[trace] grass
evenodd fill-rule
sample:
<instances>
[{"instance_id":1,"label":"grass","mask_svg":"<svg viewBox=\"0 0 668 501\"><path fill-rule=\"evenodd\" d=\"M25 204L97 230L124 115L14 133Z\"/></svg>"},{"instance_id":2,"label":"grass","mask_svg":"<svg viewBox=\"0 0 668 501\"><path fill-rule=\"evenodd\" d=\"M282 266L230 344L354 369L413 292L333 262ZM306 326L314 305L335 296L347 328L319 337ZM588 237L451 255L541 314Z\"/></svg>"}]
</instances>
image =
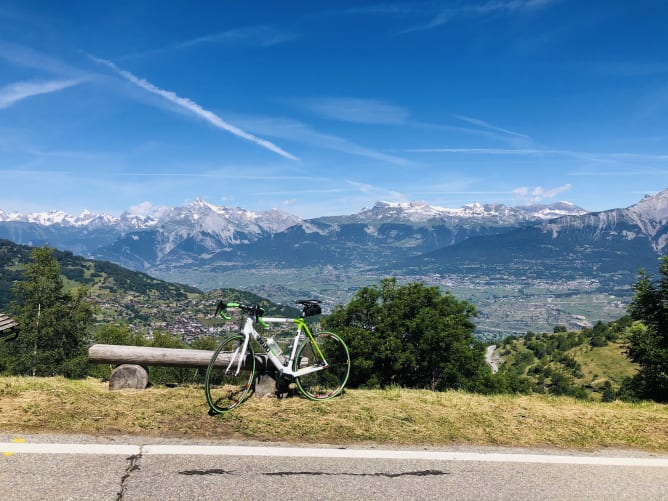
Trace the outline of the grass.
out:
<instances>
[{"instance_id":1,"label":"grass","mask_svg":"<svg viewBox=\"0 0 668 501\"><path fill-rule=\"evenodd\" d=\"M607 345L593 349L588 346L580 346L571 351L571 353L581 365L584 377L579 381L582 383L590 383L595 384L603 382L606 379L610 379L614 386L618 387L624 377L630 377L637 373L637 365L632 363L624 353L625 347L624 342L612 342Z\"/></svg>"},{"instance_id":2,"label":"grass","mask_svg":"<svg viewBox=\"0 0 668 501\"><path fill-rule=\"evenodd\" d=\"M668 405L652 403L609 403L585 402L567 398L537 395L527 396L486 396L457 392L436 393L428 391L393 388L385 390L349 390L331 401L313 402L298 397L285 399L251 398L236 410L222 416L209 417L202 388L196 386L173 388L155 387L144 390L109 391L106 383L93 379L73 381L62 378L0 377L0 430L12 433L39 433L48 432L102 435L135 435L201 439L212 441L235 439L312 444L426 446L476 445L485 446L572 448L586 450L605 448L623 448L662 452L668 452Z\"/></svg>"}]
</instances>

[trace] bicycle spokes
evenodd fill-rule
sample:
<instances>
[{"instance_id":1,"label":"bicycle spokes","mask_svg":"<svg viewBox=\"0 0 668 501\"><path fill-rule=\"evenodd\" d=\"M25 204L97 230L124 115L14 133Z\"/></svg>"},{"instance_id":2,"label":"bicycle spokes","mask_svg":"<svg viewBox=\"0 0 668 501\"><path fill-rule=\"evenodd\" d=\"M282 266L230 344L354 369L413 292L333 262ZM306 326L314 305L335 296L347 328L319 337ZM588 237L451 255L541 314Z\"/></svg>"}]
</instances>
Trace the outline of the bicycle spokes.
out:
<instances>
[{"instance_id":1,"label":"bicycle spokes","mask_svg":"<svg viewBox=\"0 0 668 501\"><path fill-rule=\"evenodd\" d=\"M255 366L255 359L250 345L243 353L244 336L234 335L225 339L214 353L207 369L205 380L205 392L208 403L212 410L218 413L229 411L239 405L248 395L253 385Z\"/></svg>"},{"instance_id":2,"label":"bicycle spokes","mask_svg":"<svg viewBox=\"0 0 668 501\"><path fill-rule=\"evenodd\" d=\"M321 332L313 340L309 339L299 350L295 363L296 370L298 365L302 368L305 360L308 366L321 369L296 378L296 382L301 392L310 399L318 400L332 398L341 392L347 381L350 369L350 359L347 347L343 341L335 334L327 332Z\"/></svg>"}]
</instances>

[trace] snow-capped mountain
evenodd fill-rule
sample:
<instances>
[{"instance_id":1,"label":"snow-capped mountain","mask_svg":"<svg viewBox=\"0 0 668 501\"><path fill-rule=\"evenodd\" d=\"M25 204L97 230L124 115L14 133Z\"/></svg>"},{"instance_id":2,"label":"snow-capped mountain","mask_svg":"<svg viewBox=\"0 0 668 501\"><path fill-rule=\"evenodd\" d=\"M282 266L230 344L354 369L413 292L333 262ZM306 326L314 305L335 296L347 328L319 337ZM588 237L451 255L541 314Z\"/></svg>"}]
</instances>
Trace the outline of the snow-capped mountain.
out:
<instances>
[{"instance_id":1,"label":"snow-capped mountain","mask_svg":"<svg viewBox=\"0 0 668 501\"><path fill-rule=\"evenodd\" d=\"M180 255L179 259L190 259L184 256L191 254L198 258L209 257L232 246L251 243L266 235L271 235L283 231L289 227L301 222L300 218L274 209L263 212L255 212L240 208L232 208L216 206L201 199L197 199L186 206L175 208L165 212L150 228L157 262L172 254ZM114 244L117 248L129 239L136 241L145 239L140 230L129 234Z\"/></svg>"},{"instance_id":2,"label":"snow-capped mountain","mask_svg":"<svg viewBox=\"0 0 668 501\"><path fill-rule=\"evenodd\" d=\"M407 255L415 255L458 242L475 235L483 235L505 231L518 225L543 221L549 217L565 214L578 215L586 211L570 204L512 208L499 204L472 204L456 209L433 206L421 201L406 203L380 202L356 214L307 220L275 209L262 212L255 212L236 207L218 206L197 198L181 208L147 207L125 212L118 217L86 211L76 216L57 211L24 215L0 211L0 237L19 243L38 246L46 244L85 256L108 260L133 269L149 270L157 266L189 266L197 263L218 261L240 263L251 256L264 262L276 260L298 264L315 259L341 263L375 261L374 254L383 255L383 261Z\"/></svg>"},{"instance_id":3,"label":"snow-capped mountain","mask_svg":"<svg viewBox=\"0 0 668 501\"><path fill-rule=\"evenodd\" d=\"M431 205L423 201L403 202L394 202L380 201L370 208L364 208L359 213L351 215L317 218L322 221L344 223L359 222L372 224L386 222L400 222L414 224L433 222L437 220L461 223L471 222L475 223L485 222L493 224L516 224L529 221L540 221L568 215L582 215L588 211L568 202L560 202L549 205L540 205L511 207L501 204L485 204L475 203L467 204L459 208L449 208Z\"/></svg>"},{"instance_id":4,"label":"snow-capped mountain","mask_svg":"<svg viewBox=\"0 0 668 501\"><path fill-rule=\"evenodd\" d=\"M106 214L97 215L87 211L75 216L59 211L23 214L0 211L0 237L19 243L38 246L46 244L89 257L106 257L106 248L121 248L124 255L131 254L130 249L141 245L145 253L147 244L153 246L154 259L140 259L136 262L126 263L124 258L117 260L145 270L155 259L161 259L184 243L204 249L207 254L215 253L227 246L251 242L266 234L273 234L301 222L300 218L274 209L263 212L254 212L239 208L220 207L198 199L183 207L153 209L147 214L138 214L128 211L117 217Z\"/></svg>"},{"instance_id":5,"label":"snow-capped mountain","mask_svg":"<svg viewBox=\"0 0 668 501\"><path fill-rule=\"evenodd\" d=\"M106 226L115 224L119 219L107 214L95 214L86 210L78 215L71 215L62 211L40 212L31 213L24 215L16 212L8 213L0 210L0 222L18 222L39 224L44 226L59 225L63 226L88 227Z\"/></svg>"},{"instance_id":6,"label":"snow-capped mountain","mask_svg":"<svg viewBox=\"0 0 668 501\"><path fill-rule=\"evenodd\" d=\"M93 228L103 226L114 227L122 224L124 228L145 229L161 225L196 224L199 228L216 233L223 226L233 227L246 231L268 231L277 232L300 222L300 218L275 209L263 212L254 212L239 208L231 208L213 205L201 199L197 199L185 206L174 208L158 208L145 215L123 212L119 218L108 214L95 214L87 210L77 215L71 215L62 211L40 212L25 214L0 210L0 222L17 222L38 224L44 226L54 225Z\"/></svg>"},{"instance_id":7,"label":"snow-capped mountain","mask_svg":"<svg viewBox=\"0 0 668 501\"><path fill-rule=\"evenodd\" d=\"M24 216L0 212L0 238L35 246L48 245L89 257L109 261L168 280L185 281L198 286L231 286L229 270L240 281L236 270L253 269L266 276L274 276L276 270L285 270L280 280L299 281L293 270L312 268L397 276L431 276L464 274L469 282L516 279L518 284L530 279L555 283L597 283L613 292L628 290L640 269L654 270L660 256L668 252L668 193L667 189L628 208L591 213L565 202L544 206L510 207L500 204L469 204L457 209L432 206L423 202L400 203L380 202L355 214L306 220L277 210L254 212L240 208L221 207L199 199L183 207L154 209L148 213L125 213L117 218L85 212L76 217L56 212Z\"/></svg>"},{"instance_id":8,"label":"snow-capped mountain","mask_svg":"<svg viewBox=\"0 0 668 501\"><path fill-rule=\"evenodd\" d=\"M212 266L235 267L252 265L295 267L326 264L349 266L376 267L460 245L470 257L479 252L469 246L487 247L487 241L498 257L525 254L531 249L539 254L552 247L558 255L562 244L569 242L571 255L577 256L576 248L582 247L581 255L595 247L621 241L647 242L650 247L641 254L663 252L668 244L668 190L628 208L592 213L567 202L545 205L510 207L500 204L469 204L457 209L434 206L419 201L407 203L380 202L355 214L306 220L278 210L255 212L240 208L219 206L198 199L182 207L154 209L146 214L123 213L120 217L85 212L77 216L56 212L23 216L0 212L0 238L31 245L49 245L90 257L111 261L130 268L159 273L168 270ZM487 240L471 239L482 236Z\"/></svg>"},{"instance_id":9,"label":"snow-capped mountain","mask_svg":"<svg viewBox=\"0 0 668 501\"><path fill-rule=\"evenodd\" d=\"M654 196L647 196L637 203L627 209L628 217L638 225L645 232L656 240L656 248L661 251L665 250L668 245L668 237L666 234L666 226L668 223L668 189Z\"/></svg>"},{"instance_id":10,"label":"snow-capped mountain","mask_svg":"<svg viewBox=\"0 0 668 501\"><path fill-rule=\"evenodd\" d=\"M572 235L577 233L590 234L592 239L599 241L646 241L654 252L662 254L668 251L668 189L652 196L646 196L638 203L626 208L589 213L580 217L567 216L563 218L543 223L541 227L543 232L549 234L555 239L564 234Z\"/></svg>"},{"instance_id":11,"label":"snow-capped mountain","mask_svg":"<svg viewBox=\"0 0 668 501\"><path fill-rule=\"evenodd\" d=\"M27 214L0 212L0 222L19 222L50 226L54 225L92 228L107 227L117 227L130 231L147 229L157 226L167 226L194 225L200 230L223 236L229 235L231 230L255 233L268 232L277 233L291 226L304 223L300 217L275 209L259 213L236 207L217 206L198 198L184 207L155 209L148 214L142 215L126 212L117 217L107 214L95 214L87 210L77 215L71 215L61 211L39 212ZM551 219L567 215L580 215L588 212L568 202L560 202L550 205L541 205L510 207L500 204L486 204L474 203L465 205L460 208L447 208L428 204L422 201L404 202L393 202L379 201L371 208L364 208L358 213L350 215L316 218L323 221L340 220L371 223L377 222L400 221L412 223L420 223L436 219L493 219L510 223Z\"/></svg>"},{"instance_id":12,"label":"snow-capped mountain","mask_svg":"<svg viewBox=\"0 0 668 501\"><path fill-rule=\"evenodd\" d=\"M463 241L408 260L401 265L406 269L411 269L418 273L450 273L459 269L475 269L479 272L491 274L497 269L511 275L526 275L536 278L553 280L570 280L595 277L601 283L607 283L611 290L630 284L641 268L655 273L661 256L668 254L668 189L652 196L648 196L630 207L576 215L567 215L539 223Z\"/></svg>"}]
</instances>

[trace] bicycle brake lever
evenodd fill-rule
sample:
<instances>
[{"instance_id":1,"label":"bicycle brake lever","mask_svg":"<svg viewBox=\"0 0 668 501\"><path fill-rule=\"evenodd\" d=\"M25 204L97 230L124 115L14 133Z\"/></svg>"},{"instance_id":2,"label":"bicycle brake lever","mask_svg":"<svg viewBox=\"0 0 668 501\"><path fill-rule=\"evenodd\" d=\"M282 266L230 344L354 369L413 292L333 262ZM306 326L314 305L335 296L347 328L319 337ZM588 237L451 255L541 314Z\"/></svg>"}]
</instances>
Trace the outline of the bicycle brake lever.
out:
<instances>
[{"instance_id":1,"label":"bicycle brake lever","mask_svg":"<svg viewBox=\"0 0 668 501\"><path fill-rule=\"evenodd\" d=\"M214 317L218 317L220 315L223 319L227 320L231 320L231 316L227 316L224 312L225 308L229 305L226 305L222 300L218 302L214 316Z\"/></svg>"}]
</instances>

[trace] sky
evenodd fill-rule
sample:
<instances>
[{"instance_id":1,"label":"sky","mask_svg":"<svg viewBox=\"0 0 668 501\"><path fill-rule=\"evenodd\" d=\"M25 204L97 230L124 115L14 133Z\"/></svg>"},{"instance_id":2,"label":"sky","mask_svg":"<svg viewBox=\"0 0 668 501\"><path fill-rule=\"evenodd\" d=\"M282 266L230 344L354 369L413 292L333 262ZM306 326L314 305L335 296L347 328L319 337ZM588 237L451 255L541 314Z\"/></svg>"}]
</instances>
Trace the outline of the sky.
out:
<instances>
[{"instance_id":1,"label":"sky","mask_svg":"<svg viewBox=\"0 0 668 501\"><path fill-rule=\"evenodd\" d=\"M401 202L420 201L454 209L470 203L501 203L512 206L568 201L590 211L627 207L668 185L668 1L623 0L318 1L70 1L0 0L0 211L24 213L46 211L144 214L162 207L177 207L201 198L213 204L262 211L275 208L306 218L356 213L378 201Z\"/></svg>"}]
</instances>

